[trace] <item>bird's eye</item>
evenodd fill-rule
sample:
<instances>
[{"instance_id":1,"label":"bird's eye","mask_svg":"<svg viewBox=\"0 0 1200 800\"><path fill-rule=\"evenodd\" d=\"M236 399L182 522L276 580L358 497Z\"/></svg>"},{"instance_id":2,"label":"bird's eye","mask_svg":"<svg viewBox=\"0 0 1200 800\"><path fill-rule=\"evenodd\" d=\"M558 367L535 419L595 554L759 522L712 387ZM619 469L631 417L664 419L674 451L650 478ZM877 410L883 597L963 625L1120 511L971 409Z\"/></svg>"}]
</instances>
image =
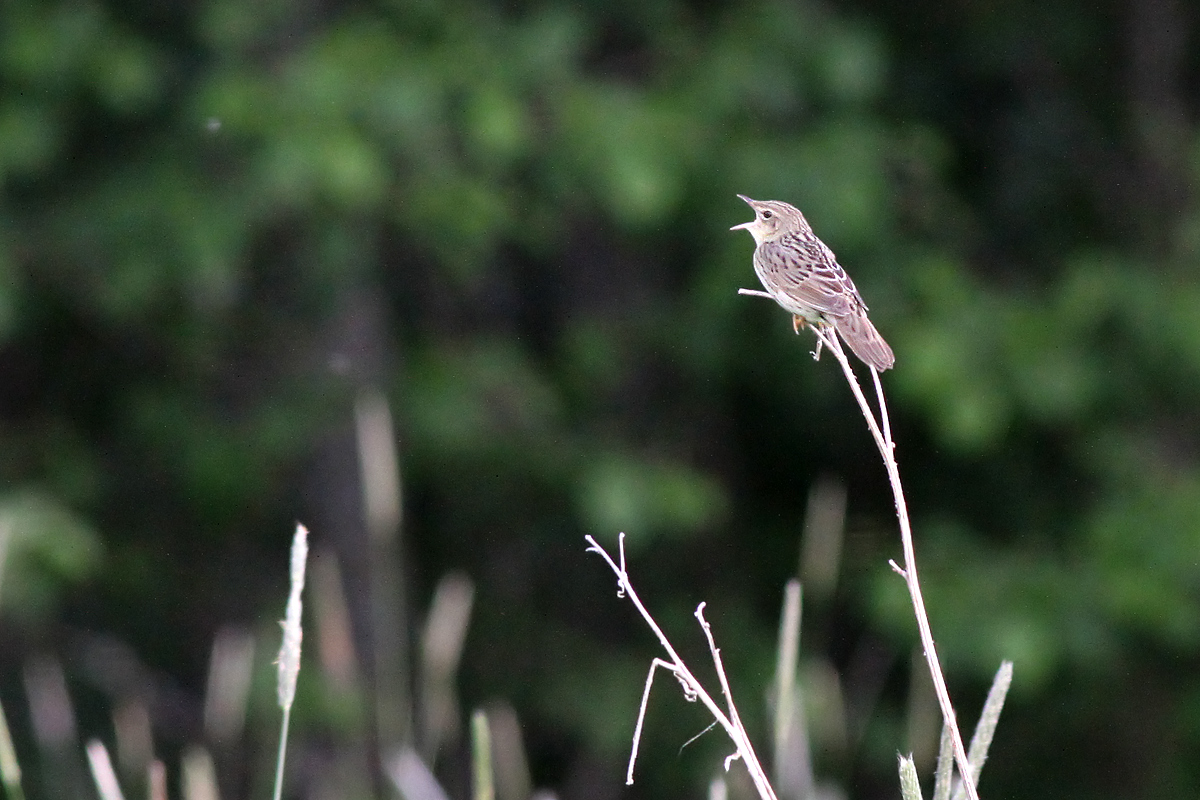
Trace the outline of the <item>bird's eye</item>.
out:
<instances>
[{"instance_id":1,"label":"bird's eye","mask_svg":"<svg viewBox=\"0 0 1200 800\"><path fill-rule=\"evenodd\" d=\"M774 215L772 211L768 210L762 210L762 216L763 220L768 220L772 219Z\"/></svg>"}]
</instances>

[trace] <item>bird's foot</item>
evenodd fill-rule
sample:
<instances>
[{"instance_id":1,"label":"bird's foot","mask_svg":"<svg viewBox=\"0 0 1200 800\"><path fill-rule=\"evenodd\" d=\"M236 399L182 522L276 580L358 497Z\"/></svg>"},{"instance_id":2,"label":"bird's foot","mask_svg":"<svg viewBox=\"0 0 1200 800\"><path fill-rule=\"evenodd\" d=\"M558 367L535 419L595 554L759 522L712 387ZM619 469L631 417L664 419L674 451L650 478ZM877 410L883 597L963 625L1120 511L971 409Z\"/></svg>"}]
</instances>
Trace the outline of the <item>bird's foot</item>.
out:
<instances>
[{"instance_id":1,"label":"bird's foot","mask_svg":"<svg viewBox=\"0 0 1200 800\"><path fill-rule=\"evenodd\" d=\"M793 315L793 324L794 332L798 335L803 328L804 328L806 323L804 318L799 315Z\"/></svg>"},{"instance_id":2,"label":"bird's foot","mask_svg":"<svg viewBox=\"0 0 1200 800\"><path fill-rule=\"evenodd\" d=\"M811 353L815 361L819 361L823 345L823 341L819 336L817 339L817 344L815 350Z\"/></svg>"}]
</instances>

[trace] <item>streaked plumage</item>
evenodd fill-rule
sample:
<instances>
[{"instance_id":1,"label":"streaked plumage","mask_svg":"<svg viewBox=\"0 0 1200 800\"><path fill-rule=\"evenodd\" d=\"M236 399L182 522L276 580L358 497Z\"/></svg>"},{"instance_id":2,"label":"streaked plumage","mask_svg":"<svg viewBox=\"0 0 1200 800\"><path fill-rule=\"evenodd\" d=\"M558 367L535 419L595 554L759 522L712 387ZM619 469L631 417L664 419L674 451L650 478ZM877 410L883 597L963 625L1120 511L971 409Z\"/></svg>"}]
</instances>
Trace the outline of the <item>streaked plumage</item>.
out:
<instances>
[{"instance_id":1,"label":"streaked plumage","mask_svg":"<svg viewBox=\"0 0 1200 800\"><path fill-rule=\"evenodd\" d=\"M738 194L756 212L755 220L732 227L749 231L756 241L753 267L763 286L783 308L793 314L793 324L797 331L805 324L831 326L861 360L881 371L891 368L894 363L894 353L868 319L867 308L853 282L839 264L831 250L816 236L800 211L789 204L777 201L757 201Z\"/></svg>"}]
</instances>

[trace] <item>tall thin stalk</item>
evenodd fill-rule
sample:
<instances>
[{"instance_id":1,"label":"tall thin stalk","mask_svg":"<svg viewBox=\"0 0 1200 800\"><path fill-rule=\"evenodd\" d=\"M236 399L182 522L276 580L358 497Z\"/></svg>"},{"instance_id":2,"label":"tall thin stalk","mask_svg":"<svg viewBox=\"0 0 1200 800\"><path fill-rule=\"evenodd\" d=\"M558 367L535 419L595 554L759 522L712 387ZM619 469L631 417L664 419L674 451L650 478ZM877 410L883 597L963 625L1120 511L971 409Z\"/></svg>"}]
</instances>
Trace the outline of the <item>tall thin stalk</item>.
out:
<instances>
[{"instance_id":1,"label":"tall thin stalk","mask_svg":"<svg viewBox=\"0 0 1200 800\"><path fill-rule=\"evenodd\" d=\"M892 490L900 529L904 562L902 567L891 561L892 569L904 578L910 595L924 653L931 675L945 724L950 734L955 757L968 798L978 800L973 774L962 739L937 653L917 574L915 552L905 496L902 488L885 398L877 369L870 367L880 408L880 420L877 421L835 333L830 328L815 328L819 341L838 359L883 459Z\"/></svg>"},{"instance_id":2,"label":"tall thin stalk","mask_svg":"<svg viewBox=\"0 0 1200 800\"><path fill-rule=\"evenodd\" d=\"M883 459L892 490L900 530L904 562L903 567L891 561L892 569L904 578L909 591L924 653L931 675L945 724L950 733L954 754L969 800L978 800L973 775L937 654L917 574L914 546L905 496L902 488L885 398L877 369L871 368L881 414L877 420L846 357L836 333L830 326L811 326L818 338L818 347L813 357L819 356L822 346L832 352L840 364ZM739 289L739 294L775 299L773 295L759 290Z\"/></svg>"}]
</instances>

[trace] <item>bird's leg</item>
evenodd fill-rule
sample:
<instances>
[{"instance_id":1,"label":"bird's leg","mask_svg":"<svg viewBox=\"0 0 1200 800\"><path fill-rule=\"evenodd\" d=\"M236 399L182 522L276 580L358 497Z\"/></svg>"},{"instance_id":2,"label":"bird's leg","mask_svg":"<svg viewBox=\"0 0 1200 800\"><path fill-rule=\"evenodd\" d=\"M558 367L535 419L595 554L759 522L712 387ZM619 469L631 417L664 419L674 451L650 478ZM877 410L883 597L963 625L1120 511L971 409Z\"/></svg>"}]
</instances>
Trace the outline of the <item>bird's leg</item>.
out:
<instances>
[{"instance_id":1,"label":"bird's leg","mask_svg":"<svg viewBox=\"0 0 1200 800\"><path fill-rule=\"evenodd\" d=\"M802 329L806 326L806 322L805 318L799 315L793 315L793 324L794 332L798 335ZM817 339L818 343L815 351L812 352L814 359L819 361L822 344L821 338L818 335Z\"/></svg>"},{"instance_id":2,"label":"bird's leg","mask_svg":"<svg viewBox=\"0 0 1200 800\"><path fill-rule=\"evenodd\" d=\"M812 353L813 357L815 361L819 361L824 341L824 340L818 331L816 348ZM826 324L822 324L822 330L829 330L829 326ZM816 333L816 329L814 325L814 329Z\"/></svg>"}]
</instances>

